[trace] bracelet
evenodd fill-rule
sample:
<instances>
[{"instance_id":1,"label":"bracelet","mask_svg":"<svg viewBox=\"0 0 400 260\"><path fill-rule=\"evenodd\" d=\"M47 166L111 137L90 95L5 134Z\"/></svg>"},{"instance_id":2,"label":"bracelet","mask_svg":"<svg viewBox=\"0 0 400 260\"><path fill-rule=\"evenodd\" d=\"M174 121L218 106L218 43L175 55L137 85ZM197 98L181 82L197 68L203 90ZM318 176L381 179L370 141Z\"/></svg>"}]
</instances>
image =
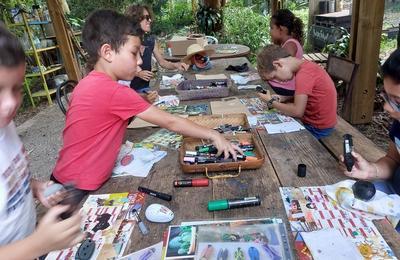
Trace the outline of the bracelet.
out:
<instances>
[{"instance_id":1,"label":"bracelet","mask_svg":"<svg viewBox=\"0 0 400 260\"><path fill-rule=\"evenodd\" d=\"M375 169L375 179L378 179L379 173L378 168L376 164L377 163L372 163Z\"/></svg>"}]
</instances>

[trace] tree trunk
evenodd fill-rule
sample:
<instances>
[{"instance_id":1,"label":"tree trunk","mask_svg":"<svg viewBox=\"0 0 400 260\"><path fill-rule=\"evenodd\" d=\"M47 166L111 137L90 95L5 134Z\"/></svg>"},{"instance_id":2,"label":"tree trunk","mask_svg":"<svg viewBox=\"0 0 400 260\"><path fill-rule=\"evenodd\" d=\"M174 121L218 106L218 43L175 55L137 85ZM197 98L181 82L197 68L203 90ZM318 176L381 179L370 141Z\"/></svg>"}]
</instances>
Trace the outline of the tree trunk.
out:
<instances>
[{"instance_id":1,"label":"tree trunk","mask_svg":"<svg viewBox=\"0 0 400 260\"><path fill-rule=\"evenodd\" d=\"M205 6L218 10L221 8L221 2L223 1L219 0L204 0L204 6Z\"/></svg>"}]
</instances>

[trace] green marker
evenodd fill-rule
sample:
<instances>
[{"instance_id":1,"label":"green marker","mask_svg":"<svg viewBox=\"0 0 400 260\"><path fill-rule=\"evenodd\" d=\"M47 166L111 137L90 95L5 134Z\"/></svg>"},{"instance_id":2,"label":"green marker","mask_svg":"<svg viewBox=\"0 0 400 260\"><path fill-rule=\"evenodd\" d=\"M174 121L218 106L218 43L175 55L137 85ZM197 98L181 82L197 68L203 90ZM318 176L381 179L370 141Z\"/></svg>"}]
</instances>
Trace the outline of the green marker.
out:
<instances>
[{"instance_id":1,"label":"green marker","mask_svg":"<svg viewBox=\"0 0 400 260\"><path fill-rule=\"evenodd\" d=\"M237 208L249 207L253 206L257 206L261 205L261 201L258 195L253 197L238 198L232 199L214 200L208 202L208 210L211 211L223 210Z\"/></svg>"}]
</instances>

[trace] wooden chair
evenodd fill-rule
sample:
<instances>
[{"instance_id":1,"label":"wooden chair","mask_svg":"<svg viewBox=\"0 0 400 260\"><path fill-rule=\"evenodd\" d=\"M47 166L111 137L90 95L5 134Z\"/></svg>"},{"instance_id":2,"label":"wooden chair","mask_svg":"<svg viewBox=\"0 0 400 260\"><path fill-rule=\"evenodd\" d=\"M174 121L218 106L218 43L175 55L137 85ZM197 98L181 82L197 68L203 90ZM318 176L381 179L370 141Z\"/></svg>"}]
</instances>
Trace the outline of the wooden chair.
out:
<instances>
[{"instance_id":1,"label":"wooden chair","mask_svg":"<svg viewBox=\"0 0 400 260\"><path fill-rule=\"evenodd\" d=\"M73 80L69 80L65 82L57 87L56 92L56 101L60 109L64 114L65 115L68 108L69 104L70 103L69 98L73 90L77 84L77 82Z\"/></svg>"},{"instance_id":2,"label":"wooden chair","mask_svg":"<svg viewBox=\"0 0 400 260\"><path fill-rule=\"evenodd\" d=\"M344 86L338 90L338 94L344 96L344 100L345 104L350 101L355 76L358 68L358 64L348 59L329 54L327 62L327 66L326 69L328 73L334 81L335 85L340 84ZM343 108L342 111L343 113Z\"/></svg>"}]
</instances>

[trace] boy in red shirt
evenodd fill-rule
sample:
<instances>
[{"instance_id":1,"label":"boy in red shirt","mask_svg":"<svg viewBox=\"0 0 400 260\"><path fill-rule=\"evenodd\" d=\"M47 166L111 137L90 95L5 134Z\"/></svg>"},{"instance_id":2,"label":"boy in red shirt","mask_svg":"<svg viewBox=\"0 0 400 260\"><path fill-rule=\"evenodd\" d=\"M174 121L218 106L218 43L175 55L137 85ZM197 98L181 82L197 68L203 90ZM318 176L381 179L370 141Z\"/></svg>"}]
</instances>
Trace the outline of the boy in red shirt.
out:
<instances>
[{"instance_id":1,"label":"boy in red shirt","mask_svg":"<svg viewBox=\"0 0 400 260\"><path fill-rule=\"evenodd\" d=\"M84 47L89 56L89 65L93 65L93 70L84 78L78 84L73 91L70 105L66 117L66 123L63 133L63 145L53 173L50 179L62 183L74 183L78 189L82 190L82 198L89 191L98 189L111 176L112 170L125 134L129 118L136 116L144 120L175 132L188 136L211 140L218 150L219 154L223 153L227 157L231 154L236 160L236 151L242 152L237 146L233 146L216 131L197 125L189 120L174 116L161 110L149 104L131 88L119 84L117 80L129 80L133 78L137 70L137 66L142 63L140 56L141 37L142 31L125 16L111 10L98 10L91 14L86 21L82 34Z\"/></svg>"},{"instance_id":2,"label":"boy in red shirt","mask_svg":"<svg viewBox=\"0 0 400 260\"><path fill-rule=\"evenodd\" d=\"M259 94L260 98L268 103L268 107L280 110L283 114L301 119L305 128L311 132L317 139L330 135L336 124L337 96L336 89L332 80L325 70L315 63L307 61L290 56L286 50L276 45L268 45L261 50L257 57L258 72L263 80L273 80L286 81L290 80L295 76L296 85L294 99L294 103L280 103L278 98L269 94Z\"/></svg>"}]
</instances>

